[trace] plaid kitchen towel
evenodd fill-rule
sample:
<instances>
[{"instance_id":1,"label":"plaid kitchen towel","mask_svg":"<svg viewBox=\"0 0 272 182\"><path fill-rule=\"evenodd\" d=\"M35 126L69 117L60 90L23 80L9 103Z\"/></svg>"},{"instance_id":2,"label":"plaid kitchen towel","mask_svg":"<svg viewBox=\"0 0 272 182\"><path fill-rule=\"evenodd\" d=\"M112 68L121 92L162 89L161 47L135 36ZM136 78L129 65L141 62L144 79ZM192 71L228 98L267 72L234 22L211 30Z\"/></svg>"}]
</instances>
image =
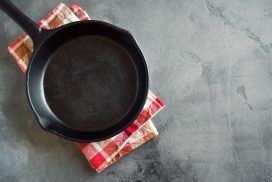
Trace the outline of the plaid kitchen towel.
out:
<instances>
[{"instance_id":1,"label":"plaid kitchen towel","mask_svg":"<svg viewBox=\"0 0 272 182\"><path fill-rule=\"evenodd\" d=\"M143 144L147 141L158 135L158 133L151 119L158 112L164 107L164 103L150 91L143 110L137 118L129 127L119 134L109 139L100 142L86 143L75 143L78 147L86 157L92 167L98 172L100 172L108 166L114 163L124 156ZM70 7L67 6L62 3L60 3L57 7L42 20L38 24L43 28L48 29L52 29L71 22L75 21L86 20L90 20L88 14L76 3ZM33 44L31 40L27 34L23 34L12 43L8 48L9 51L13 57L24 73L26 73L27 66L33 50Z\"/></svg>"}]
</instances>

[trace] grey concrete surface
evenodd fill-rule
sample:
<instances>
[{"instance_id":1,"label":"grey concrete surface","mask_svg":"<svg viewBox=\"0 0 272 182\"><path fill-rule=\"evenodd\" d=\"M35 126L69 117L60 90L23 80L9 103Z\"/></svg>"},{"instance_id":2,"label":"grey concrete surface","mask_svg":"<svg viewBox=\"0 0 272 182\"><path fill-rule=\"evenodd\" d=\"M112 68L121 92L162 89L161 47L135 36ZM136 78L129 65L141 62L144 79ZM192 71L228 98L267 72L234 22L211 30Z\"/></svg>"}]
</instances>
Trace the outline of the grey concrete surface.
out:
<instances>
[{"instance_id":1,"label":"grey concrete surface","mask_svg":"<svg viewBox=\"0 0 272 182\"><path fill-rule=\"evenodd\" d=\"M121 0L78 0L79 4L84 7L94 19L106 21L130 30L136 38L146 57L150 73L151 89L166 102L167 107L153 119L159 131L160 135L100 174L93 172L82 155L73 143L63 140L45 132L39 128L27 104L24 86L24 76L20 70L6 50L9 43L22 32L7 16L0 11L0 182L21 181L25 182L34 181L89 181L96 182L111 181L124 182L129 181L210 182L259 182L272 181L272 59L272 0ZM37 21L57 5L60 0L53 1L45 0L13 0L25 13ZM71 4L72 0L62 1Z\"/></svg>"}]
</instances>

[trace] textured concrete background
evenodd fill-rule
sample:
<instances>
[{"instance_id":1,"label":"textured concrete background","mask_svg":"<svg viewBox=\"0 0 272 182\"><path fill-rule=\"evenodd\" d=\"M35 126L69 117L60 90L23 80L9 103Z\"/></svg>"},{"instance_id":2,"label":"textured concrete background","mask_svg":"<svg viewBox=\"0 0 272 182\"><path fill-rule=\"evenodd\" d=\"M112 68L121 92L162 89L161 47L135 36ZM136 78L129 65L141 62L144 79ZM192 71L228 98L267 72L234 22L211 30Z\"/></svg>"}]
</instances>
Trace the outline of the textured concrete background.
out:
<instances>
[{"instance_id":1,"label":"textured concrete background","mask_svg":"<svg viewBox=\"0 0 272 182\"><path fill-rule=\"evenodd\" d=\"M90 15L96 19L106 21L130 30L136 38L146 57L150 72L151 89L166 102L167 108L153 119L161 135L140 148L100 174L93 173L87 162L73 143L63 140L45 132L39 128L30 110L26 100L23 75L6 50L9 43L22 32L7 16L0 12L0 146L0 181L43 181L122 181L141 181L230 182L253 182L272 181L272 64L271 60L272 40L272 0L125 0L78 0L79 4L86 8ZM60 0L53 1L45 0L13 0L25 13L37 21L57 5ZM72 3L72 0L64 0L65 3Z\"/></svg>"}]
</instances>

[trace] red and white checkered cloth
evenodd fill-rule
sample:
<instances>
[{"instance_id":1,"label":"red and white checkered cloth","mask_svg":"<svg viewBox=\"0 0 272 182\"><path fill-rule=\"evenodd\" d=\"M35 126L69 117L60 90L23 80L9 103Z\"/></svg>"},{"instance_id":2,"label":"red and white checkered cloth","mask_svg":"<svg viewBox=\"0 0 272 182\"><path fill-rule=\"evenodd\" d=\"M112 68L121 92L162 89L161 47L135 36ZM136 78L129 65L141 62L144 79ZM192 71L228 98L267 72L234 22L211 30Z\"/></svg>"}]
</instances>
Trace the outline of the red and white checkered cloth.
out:
<instances>
[{"instance_id":1,"label":"red and white checkered cloth","mask_svg":"<svg viewBox=\"0 0 272 182\"><path fill-rule=\"evenodd\" d=\"M119 134L109 139L100 142L86 143L75 143L78 147L83 153L89 162L92 167L98 172L100 172L108 166L114 163L124 156L143 144L147 141L158 135L158 133L151 119L157 113L164 107L164 103L150 91L143 110L137 118L129 127ZM39 23L40 26L47 29L52 29L62 25L75 21L86 20L90 20L88 14L76 3L70 7L67 6L61 3L50 13L42 20ZM25 74L33 49L33 44L30 38L25 34L23 34L12 43L8 48L9 51L15 59L17 63L20 67Z\"/></svg>"}]
</instances>

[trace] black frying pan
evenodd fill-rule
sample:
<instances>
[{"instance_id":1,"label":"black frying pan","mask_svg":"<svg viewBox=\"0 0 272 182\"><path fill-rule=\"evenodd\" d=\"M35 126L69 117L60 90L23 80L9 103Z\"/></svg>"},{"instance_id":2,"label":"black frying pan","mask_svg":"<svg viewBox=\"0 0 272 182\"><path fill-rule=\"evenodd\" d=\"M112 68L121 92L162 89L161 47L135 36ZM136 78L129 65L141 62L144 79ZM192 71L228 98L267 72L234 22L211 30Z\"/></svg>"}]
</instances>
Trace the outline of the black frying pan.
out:
<instances>
[{"instance_id":1,"label":"black frying pan","mask_svg":"<svg viewBox=\"0 0 272 182\"><path fill-rule=\"evenodd\" d=\"M58 135L69 140L84 142L90 142L103 140L113 136L122 131L134 121L143 108L148 91L148 72L145 60L140 50L131 34L127 31L107 23L93 20L76 22L68 24L53 30L45 30L41 28L21 12L8 0L0 0L0 8L19 24L24 31L30 36L34 44L34 51L27 70L26 83L27 96L31 107L41 127L47 131Z\"/></svg>"}]
</instances>

